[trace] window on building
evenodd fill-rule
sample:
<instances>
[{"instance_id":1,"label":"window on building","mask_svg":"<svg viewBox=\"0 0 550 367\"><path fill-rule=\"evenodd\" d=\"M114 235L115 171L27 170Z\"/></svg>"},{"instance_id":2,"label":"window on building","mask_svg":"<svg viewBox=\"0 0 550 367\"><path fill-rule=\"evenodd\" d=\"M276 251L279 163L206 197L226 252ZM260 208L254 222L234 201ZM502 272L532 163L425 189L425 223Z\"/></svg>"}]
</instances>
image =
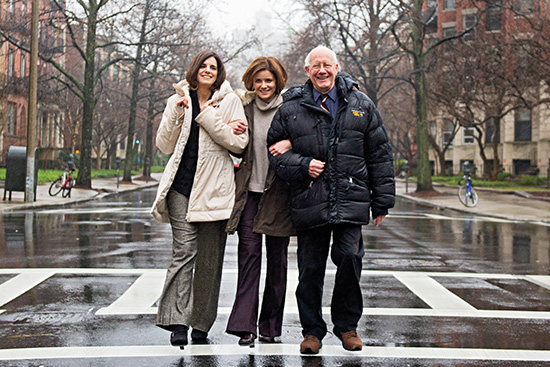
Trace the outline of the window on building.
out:
<instances>
[{"instance_id":1,"label":"window on building","mask_svg":"<svg viewBox=\"0 0 550 367\"><path fill-rule=\"evenodd\" d=\"M456 29L455 25L451 25L453 26L449 26L443 27L443 39L452 37L456 35ZM454 45L455 40L449 40L443 44L443 51L445 54L449 54L453 51Z\"/></svg>"},{"instance_id":2,"label":"window on building","mask_svg":"<svg viewBox=\"0 0 550 367\"><path fill-rule=\"evenodd\" d=\"M9 12L11 16L14 16L15 12L15 1L17 0L9 0Z\"/></svg>"},{"instance_id":3,"label":"window on building","mask_svg":"<svg viewBox=\"0 0 550 367\"><path fill-rule=\"evenodd\" d=\"M6 132L7 134L11 135L15 135L17 126L16 115L17 107L16 103L10 102L8 102L7 111Z\"/></svg>"},{"instance_id":4,"label":"window on building","mask_svg":"<svg viewBox=\"0 0 550 367\"><path fill-rule=\"evenodd\" d=\"M515 141L531 141L532 132L531 109L521 109L516 111L515 115L514 134Z\"/></svg>"},{"instance_id":5,"label":"window on building","mask_svg":"<svg viewBox=\"0 0 550 367\"><path fill-rule=\"evenodd\" d=\"M485 127L485 143L488 144L492 144L494 140L492 139L496 138L496 143L500 143L500 135L495 135L495 125L494 118L491 118L486 122Z\"/></svg>"},{"instance_id":6,"label":"window on building","mask_svg":"<svg viewBox=\"0 0 550 367\"><path fill-rule=\"evenodd\" d=\"M443 28L443 34L444 38L446 38L451 37L456 35L456 30L455 26L449 26Z\"/></svg>"},{"instance_id":7,"label":"window on building","mask_svg":"<svg viewBox=\"0 0 550 367\"><path fill-rule=\"evenodd\" d=\"M524 174L530 171L531 169L531 161L527 159L513 159L512 163L513 165L513 171L514 175L519 175Z\"/></svg>"},{"instance_id":8,"label":"window on building","mask_svg":"<svg viewBox=\"0 0 550 367\"><path fill-rule=\"evenodd\" d=\"M9 48L8 55L8 76L11 77L14 75L14 66L15 60L14 50L10 49Z\"/></svg>"},{"instance_id":9,"label":"window on building","mask_svg":"<svg viewBox=\"0 0 550 367\"><path fill-rule=\"evenodd\" d=\"M494 0L489 3L486 12L486 31L494 31L502 29L501 28L502 12L502 7L501 0Z\"/></svg>"},{"instance_id":10,"label":"window on building","mask_svg":"<svg viewBox=\"0 0 550 367\"><path fill-rule=\"evenodd\" d=\"M519 14L523 15L530 14L536 11L535 1L533 0L516 0L513 7L513 11Z\"/></svg>"},{"instance_id":11,"label":"window on building","mask_svg":"<svg viewBox=\"0 0 550 367\"><path fill-rule=\"evenodd\" d=\"M447 176L452 176L453 174L453 161L451 160L445 160L444 165L444 170Z\"/></svg>"},{"instance_id":12,"label":"window on building","mask_svg":"<svg viewBox=\"0 0 550 367\"><path fill-rule=\"evenodd\" d=\"M455 9L455 0L443 0L443 10L450 10Z\"/></svg>"},{"instance_id":13,"label":"window on building","mask_svg":"<svg viewBox=\"0 0 550 367\"><path fill-rule=\"evenodd\" d=\"M25 77L26 75L26 61L25 54L21 52L20 55L20 77Z\"/></svg>"},{"instance_id":14,"label":"window on building","mask_svg":"<svg viewBox=\"0 0 550 367\"><path fill-rule=\"evenodd\" d=\"M120 141L119 149L121 150L125 150L125 141L123 140Z\"/></svg>"},{"instance_id":15,"label":"window on building","mask_svg":"<svg viewBox=\"0 0 550 367\"><path fill-rule=\"evenodd\" d=\"M474 144L475 141L474 136L475 131L474 128L465 128L467 127L463 128L463 144Z\"/></svg>"},{"instance_id":16,"label":"window on building","mask_svg":"<svg viewBox=\"0 0 550 367\"><path fill-rule=\"evenodd\" d=\"M443 146L447 146L452 147L453 145L453 137L454 125L451 119L445 118L444 117L442 125L443 126L442 137L442 142Z\"/></svg>"},{"instance_id":17,"label":"window on building","mask_svg":"<svg viewBox=\"0 0 550 367\"><path fill-rule=\"evenodd\" d=\"M25 17L27 12L27 0L22 0L21 11L22 17Z\"/></svg>"},{"instance_id":18,"label":"window on building","mask_svg":"<svg viewBox=\"0 0 550 367\"><path fill-rule=\"evenodd\" d=\"M470 31L464 35L464 40L467 41L472 41L475 37L475 30L474 26L476 25L477 19L477 14L466 14L464 15L463 16L463 30L466 31L471 28L471 31Z\"/></svg>"}]
</instances>

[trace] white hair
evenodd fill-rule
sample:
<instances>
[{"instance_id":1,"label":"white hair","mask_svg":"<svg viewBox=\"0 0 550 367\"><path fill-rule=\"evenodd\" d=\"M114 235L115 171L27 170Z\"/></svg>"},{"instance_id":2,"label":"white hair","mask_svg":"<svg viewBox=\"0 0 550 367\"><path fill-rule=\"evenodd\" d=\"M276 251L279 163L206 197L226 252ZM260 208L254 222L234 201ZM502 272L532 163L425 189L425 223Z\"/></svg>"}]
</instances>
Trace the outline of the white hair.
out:
<instances>
[{"instance_id":1,"label":"white hair","mask_svg":"<svg viewBox=\"0 0 550 367\"><path fill-rule=\"evenodd\" d=\"M310 65L309 62L312 54L317 51L323 50L327 51L331 53L335 64L338 64L337 57L335 52L329 48L325 46L320 45L311 50L306 57L304 63L305 61L305 66L309 66Z\"/></svg>"}]
</instances>

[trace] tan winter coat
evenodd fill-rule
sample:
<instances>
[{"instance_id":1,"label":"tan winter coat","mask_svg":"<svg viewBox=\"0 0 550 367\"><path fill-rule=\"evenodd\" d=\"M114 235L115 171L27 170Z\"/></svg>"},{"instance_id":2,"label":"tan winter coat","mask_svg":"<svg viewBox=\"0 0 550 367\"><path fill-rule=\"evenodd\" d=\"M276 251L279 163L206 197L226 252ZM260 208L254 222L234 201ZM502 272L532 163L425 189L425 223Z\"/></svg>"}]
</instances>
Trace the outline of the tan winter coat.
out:
<instances>
[{"instance_id":1,"label":"tan winter coat","mask_svg":"<svg viewBox=\"0 0 550 367\"><path fill-rule=\"evenodd\" d=\"M197 166L193 184L190 195L187 218L188 222L205 222L229 219L233 208L235 193L234 165L228 150L237 153L241 153L248 143L248 131L240 135L234 135L232 129L227 123L236 120L246 120L241 100L232 90L229 82L225 81L220 88L212 97L213 106L207 108L197 116L196 121L199 125L199 142ZM166 201L166 197L177 171L189 136L192 119L192 113L188 85L185 80L174 85L177 93L169 98L156 136L156 145L164 154L172 154L168 162L159 184L156 199L150 212L158 222L169 222L169 217ZM189 108L185 109L175 105L175 101L182 96L186 96L189 101Z\"/></svg>"}]
</instances>

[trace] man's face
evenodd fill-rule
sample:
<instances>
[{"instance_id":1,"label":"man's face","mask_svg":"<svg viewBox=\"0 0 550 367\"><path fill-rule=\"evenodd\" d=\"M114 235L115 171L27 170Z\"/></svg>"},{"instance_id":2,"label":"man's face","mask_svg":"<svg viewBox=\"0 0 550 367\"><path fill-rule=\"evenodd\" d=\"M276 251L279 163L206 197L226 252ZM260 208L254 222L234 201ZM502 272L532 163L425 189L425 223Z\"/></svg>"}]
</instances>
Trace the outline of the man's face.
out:
<instances>
[{"instance_id":1,"label":"man's face","mask_svg":"<svg viewBox=\"0 0 550 367\"><path fill-rule=\"evenodd\" d=\"M322 49L313 52L310 57L309 64L305 68L308 76L312 82L315 89L321 93L327 93L333 88L335 81L335 77L338 72L338 64L336 64L331 52L327 50Z\"/></svg>"}]
</instances>

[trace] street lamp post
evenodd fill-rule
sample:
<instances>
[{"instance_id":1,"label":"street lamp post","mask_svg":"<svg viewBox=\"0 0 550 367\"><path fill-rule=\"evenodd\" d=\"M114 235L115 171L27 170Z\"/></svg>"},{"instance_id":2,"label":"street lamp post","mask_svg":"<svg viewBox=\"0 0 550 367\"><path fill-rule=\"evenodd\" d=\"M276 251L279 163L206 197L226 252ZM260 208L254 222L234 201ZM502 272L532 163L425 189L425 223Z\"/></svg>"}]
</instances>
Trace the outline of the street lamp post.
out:
<instances>
[{"instance_id":1,"label":"street lamp post","mask_svg":"<svg viewBox=\"0 0 550 367\"><path fill-rule=\"evenodd\" d=\"M25 202L31 202L35 200L35 163L36 128L37 108L37 79L38 69L37 65L38 57L38 34L39 0L32 0L31 29L31 41L29 87L28 109L27 132L26 167Z\"/></svg>"}]
</instances>

